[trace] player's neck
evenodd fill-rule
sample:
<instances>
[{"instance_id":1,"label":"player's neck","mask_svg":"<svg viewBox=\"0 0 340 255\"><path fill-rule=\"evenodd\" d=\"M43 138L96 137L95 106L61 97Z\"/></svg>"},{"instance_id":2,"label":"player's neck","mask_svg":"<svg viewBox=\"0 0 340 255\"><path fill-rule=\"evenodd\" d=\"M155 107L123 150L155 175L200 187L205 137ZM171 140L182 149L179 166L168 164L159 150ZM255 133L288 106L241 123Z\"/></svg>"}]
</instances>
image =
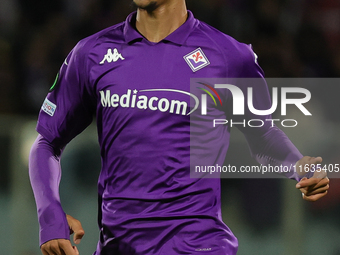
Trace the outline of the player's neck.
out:
<instances>
[{"instance_id":1,"label":"player's neck","mask_svg":"<svg viewBox=\"0 0 340 255\"><path fill-rule=\"evenodd\" d=\"M147 39L152 42L158 42L162 40L177 29L186 21L187 17L187 11L186 6L184 0L182 4L174 3L160 6L152 12L148 12L145 10L139 9L137 10L136 25L137 30Z\"/></svg>"}]
</instances>

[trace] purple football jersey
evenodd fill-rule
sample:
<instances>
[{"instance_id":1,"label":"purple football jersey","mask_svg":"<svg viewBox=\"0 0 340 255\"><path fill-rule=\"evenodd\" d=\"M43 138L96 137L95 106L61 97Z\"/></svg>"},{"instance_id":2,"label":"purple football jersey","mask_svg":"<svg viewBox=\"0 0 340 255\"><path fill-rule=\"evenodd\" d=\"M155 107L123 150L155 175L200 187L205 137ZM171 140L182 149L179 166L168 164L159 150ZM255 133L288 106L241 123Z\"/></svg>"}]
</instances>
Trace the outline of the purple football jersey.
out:
<instances>
[{"instance_id":1,"label":"purple football jersey","mask_svg":"<svg viewBox=\"0 0 340 255\"><path fill-rule=\"evenodd\" d=\"M101 148L102 168L99 178L98 189L100 201L99 216L100 238L95 254L146 254L170 255L175 254L236 254L238 245L237 239L223 222L221 217L220 180L216 178L190 178L190 135L191 129L190 78L249 77L263 77L262 69L256 64L256 56L249 45L242 44L193 17L192 13L188 11L188 19L183 25L159 43L154 43L147 40L134 28L136 13L130 14L124 22L104 30L80 41L67 57L59 72L58 82L53 90L48 95L41 110L37 127L38 132L54 145L61 148L89 125L95 114L97 123L99 143ZM63 214L54 213L54 222L47 221L43 211L38 208L41 231L41 244L55 237L68 238L67 227ZM214 149L207 157L209 162L222 164L228 148L230 132L229 126L222 126L210 133L209 141L214 143ZM268 109L270 102L268 90L264 82L262 87L254 91L254 97L260 98L264 109ZM296 162L302 156L293 145L288 144L287 148L291 149L288 156L283 157L282 161ZM53 233L53 224L64 228L54 228L57 233ZM260 132L265 135L268 130L264 127Z\"/></svg>"}]
</instances>

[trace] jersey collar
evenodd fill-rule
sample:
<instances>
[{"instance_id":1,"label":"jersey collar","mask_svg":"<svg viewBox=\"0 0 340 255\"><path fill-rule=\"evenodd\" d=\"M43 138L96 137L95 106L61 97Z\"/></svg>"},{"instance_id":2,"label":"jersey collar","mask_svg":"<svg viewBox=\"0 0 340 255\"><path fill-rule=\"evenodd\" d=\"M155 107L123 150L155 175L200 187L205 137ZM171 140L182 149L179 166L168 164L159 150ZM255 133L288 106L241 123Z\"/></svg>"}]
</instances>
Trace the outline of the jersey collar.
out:
<instances>
[{"instance_id":1,"label":"jersey collar","mask_svg":"<svg viewBox=\"0 0 340 255\"><path fill-rule=\"evenodd\" d=\"M169 35L164 39L161 41L168 41L179 45L183 45L193 29L197 26L198 22L194 17L191 11L188 11L188 17L185 23L183 24L177 29L172 33ZM135 24L136 16L136 12L132 12L127 18L125 22L124 32L125 40L126 42L130 44L136 41L139 41L145 38L136 30L136 29L134 25Z\"/></svg>"}]
</instances>

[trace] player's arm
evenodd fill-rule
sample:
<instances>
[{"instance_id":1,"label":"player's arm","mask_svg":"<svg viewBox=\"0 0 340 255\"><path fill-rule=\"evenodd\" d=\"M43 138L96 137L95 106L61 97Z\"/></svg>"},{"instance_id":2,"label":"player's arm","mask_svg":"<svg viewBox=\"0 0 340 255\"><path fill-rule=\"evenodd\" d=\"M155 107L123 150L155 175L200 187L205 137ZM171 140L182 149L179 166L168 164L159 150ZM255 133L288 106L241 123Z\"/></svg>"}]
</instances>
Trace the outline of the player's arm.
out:
<instances>
[{"instance_id":1,"label":"player's arm","mask_svg":"<svg viewBox=\"0 0 340 255\"><path fill-rule=\"evenodd\" d=\"M286 135L285 133L275 126L270 126L268 127L264 126L263 128L253 129L249 127L241 129L245 136L249 146L252 155L257 161L263 165L286 166L291 170L283 173L286 177L297 180L299 182L296 187L301 190L304 199L308 201L315 201L326 195L329 188L329 180L325 172L305 172L304 170L321 163L323 158L319 157L315 157L303 156Z\"/></svg>"},{"instance_id":2,"label":"player's arm","mask_svg":"<svg viewBox=\"0 0 340 255\"><path fill-rule=\"evenodd\" d=\"M304 170L321 163L323 158L319 157L315 157L303 156L282 130L276 127L277 126L266 125L261 128L255 128L247 127L241 129L245 136L249 146L252 155L257 161L263 165L282 166L288 167L291 171L282 173L287 177L296 180L299 182L296 187L301 190L304 199L308 201L315 201L326 195L329 188L329 181L325 172L305 172ZM262 118L257 115L257 119Z\"/></svg>"},{"instance_id":3,"label":"player's arm","mask_svg":"<svg viewBox=\"0 0 340 255\"><path fill-rule=\"evenodd\" d=\"M304 200L315 201L326 195L329 188L329 180L324 172L307 173L295 170L305 169L322 161L321 157L315 158L307 156L303 156L290 140L283 131L278 128L271 122L265 120L272 119L271 115L263 116L254 115L247 108L245 119L262 119L264 124L261 128L241 127L240 129L244 134L247 140L252 156L260 163L264 165L272 164L273 165L281 165L289 167L292 170L288 173L283 173L289 178L295 179L300 182L296 186L302 191ZM258 66L256 54L255 56L251 50L245 54L245 61L242 67L243 72L241 77L258 78L260 82L256 82L253 88L253 100L255 109L266 110L271 108L271 99L262 69ZM246 82L240 86L245 94L246 92L246 87L254 85Z\"/></svg>"},{"instance_id":4,"label":"player's arm","mask_svg":"<svg viewBox=\"0 0 340 255\"><path fill-rule=\"evenodd\" d=\"M35 197L37 207L40 230L40 245L44 254L76 254L69 241L70 229L76 233L76 239L83 234L83 229L76 226L80 225L72 218L66 216L61 206L59 194L59 184L61 176L60 157L63 149L71 140L85 129L92 121L95 110L95 103L87 77L87 46L86 42L81 41L70 53L60 69L59 74L55 83L50 90L40 111L37 127L39 135L32 147L30 155L29 170L30 178Z\"/></svg>"},{"instance_id":5,"label":"player's arm","mask_svg":"<svg viewBox=\"0 0 340 255\"><path fill-rule=\"evenodd\" d=\"M31 150L29 164L29 175L36 202L40 227L40 234L41 250L43 254L61 254L72 255L79 254L76 248L72 246L69 240L70 233L74 233L74 241L77 245L84 234L84 231L79 221L65 214L61 206L59 194L59 184L61 175L60 164L60 157L62 149L52 144L42 136L39 134Z\"/></svg>"},{"instance_id":6,"label":"player's arm","mask_svg":"<svg viewBox=\"0 0 340 255\"><path fill-rule=\"evenodd\" d=\"M245 115L232 115L232 118L241 123L245 121L246 123L250 120L254 119L261 120L263 124L261 127L256 127L237 125L238 129L243 133L248 143L252 157L262 165L283 166L290 168L290 172L283 172L284 175L289 178L300 180L299 176L294 170L295 163L304 157L303 156L286 135L285 133L276 126L274 121L267 121L272 119L271 114L263 115L258 115L253 113L248 107L247 103L245 102ZM248 95L248 88L252 88L252 98L253 106L255 109L264 111L270 109L272 105L270 95L263 71L257 63L257 58L250 47L246 47L241 51L242 57L240 59L239 68L240 72L237 76L241 78L236 80L237 84L236 84L242 91L244 95ZM227 103L232 106L232 97L229 97ZM231 114L229 110L228 115ZM229 109L233 107L228 107Z\"/></svg>"}]
</instances>

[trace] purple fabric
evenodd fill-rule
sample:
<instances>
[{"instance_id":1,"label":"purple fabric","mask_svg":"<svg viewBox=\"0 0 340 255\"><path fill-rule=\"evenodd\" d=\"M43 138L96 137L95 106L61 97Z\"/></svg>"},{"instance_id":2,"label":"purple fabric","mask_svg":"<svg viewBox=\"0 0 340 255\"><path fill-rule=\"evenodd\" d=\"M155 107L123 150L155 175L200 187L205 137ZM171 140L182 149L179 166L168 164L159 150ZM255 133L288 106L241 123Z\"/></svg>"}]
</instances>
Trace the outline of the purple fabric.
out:
<instances>
[{"instance_id":1,"label":"purple fabric","mask_svg":"<svg viewBox=\"0 0 340 255\"><path fill-rule=\"evenodd\" d=\"M29 166L29 174L33 189L38 211L38 217L40 228L40 245L52 239L69 239L70 231L68 227L65 214L60 204L59 189L59 184L61 176L61 171L59 162L61 150L57 150L43 137L39 135L32 147L30 155Z\"/></svg>"},{"instance_id":2,"label":"purple fabric","mask_svg":"<svg viewBox=\"0 0 340 255\"><path fill-rule=\"evenodd\" d=\"M99 217L100 238L96 254L167 254L236 254L238 243L230 229L223 223L221 215L220 180L203 178L196 179L190 178L190 122L189 109L190 97L184 92L190 92L190 78L231 77L263 77L262 70L255 62L255 58L250 46L240 43L198 20L189 12L188 21L159 43L150 43L134 29L135 12L131 14L126 21L102 31L79 42L66 59L60 70L59 80L54 90L48 94L45 109L40 112L37 130L44 138L39 137L32 149L30 160L30 176L37 204L40 227L40 243L57 238L68 238L67 223L59 201L58 188L60 173L59 159L56 153L91 123L94 113L97 121L99 143L101 148L102 168L98 184L100 202ZM253 154L260 160L278 158L278 162L294 161L302 156L280 130L264 128L255 133L243 130L250 144ZM208 160L222 164L228 148L230 132L229 127L210 132L211 137L203 137L206 146L212 141L218 141L219 151L210 154ZM253 92L265 102L270 102L268 89L264 86ZM206 59L201 58L202 63L193 61L189 54L200 48ZM222 110L218 109L218 114L227 114ZM226 94L224 100L230 103ZM186 62L185 55L190 57Z\"/></svg>"}]
</instances>

